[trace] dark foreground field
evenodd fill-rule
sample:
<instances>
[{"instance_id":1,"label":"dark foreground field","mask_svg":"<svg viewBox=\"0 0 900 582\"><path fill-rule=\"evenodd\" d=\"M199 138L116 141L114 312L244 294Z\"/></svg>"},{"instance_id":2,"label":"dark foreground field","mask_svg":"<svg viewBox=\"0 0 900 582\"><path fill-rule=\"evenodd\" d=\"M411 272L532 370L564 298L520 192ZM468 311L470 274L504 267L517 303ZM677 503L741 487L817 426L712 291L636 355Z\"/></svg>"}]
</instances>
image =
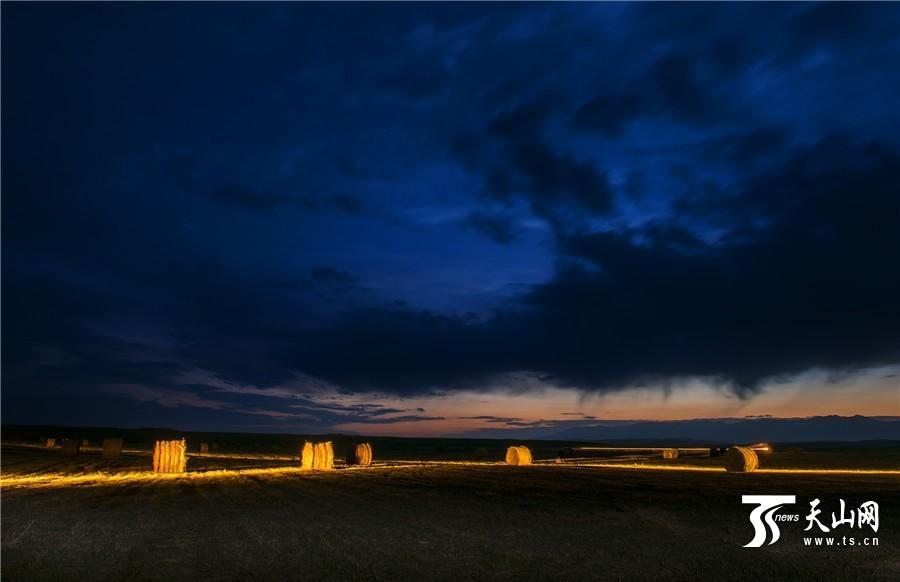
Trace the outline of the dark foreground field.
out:
<instances>
[{"instance_id":1,"label":"dark foreground field","mask_svg":"<svg viewBox=\"0 0 900 582\"><path fill-rule=\"evenodd\" d=\"M2 578L7 580L284 579L370 580L693 579L899 579L900 575L900 481L896 475L840 474L736 474L549 465L522 467L486 464L450 464L379 467L310 474L270 467L285 464L267 460L244 472L202 472L203 468L222 468L224 462L192 459L193 472L183 477L156 477L133 470L146 464L146 457L127 457L108 466L89 455L67 460L56 452L5 446L3 453L2 527ZM870 499L880 503L879 547L809 548L801 540L811 498L822 498L827 522L841 497L853 508ZM741 505L741 494L797 494L801 523L783 524L779 543L759 549L741 548L753 536L748 517L750 507ZM253 463L236 459L231 468L247 470ZM92 478L98 469L118 476ZM867 535L858 529L846 530L847 535Z\"/></svg>"}]
</instances>

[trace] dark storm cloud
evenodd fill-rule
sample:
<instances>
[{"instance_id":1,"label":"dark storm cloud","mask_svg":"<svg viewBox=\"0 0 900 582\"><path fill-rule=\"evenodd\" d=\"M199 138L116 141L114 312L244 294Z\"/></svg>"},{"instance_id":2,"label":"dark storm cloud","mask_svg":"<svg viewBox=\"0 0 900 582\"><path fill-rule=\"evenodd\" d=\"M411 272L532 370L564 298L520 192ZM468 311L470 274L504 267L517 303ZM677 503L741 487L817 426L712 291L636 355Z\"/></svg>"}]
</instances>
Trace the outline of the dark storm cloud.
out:
<instances>
[{"instance_id":1,"label":"dark storm cloud","mask_svg":"<svg viewBox=\"0 0 900 582\"><path fill-rule=\"evenodd\" d=\"M579 108L573 118L575 125L588 129L599 131L614 137L620 137L629 123L644 111L647 105L646 99L639 94L620 93L602 95L593 98Z\"/></svg>"},{"instance_id":2,"label":"dark storm cloud","mask_svg":"<svg viewBox=\"0 0 900 582\"><path fill-rule=\"evenodd\" d=\"M582 262L564 263L555 278L520 297L520 304L479 324L435 313L380 309L352 312L333 326L313 332L315 345L287 347L284 365L292 361L308 372L354 390L385 389L406 392L441 386L491 385L491 377L518 370L534 370L545 380L569 386L600 389L690 375L710 376L734 382L739 391L753 390L763 378L817 367L849 368L893 361L898 357L900 276L889 267L892 250L900 247L900 208L896 188L900 175L900 156L881 145L828 140L797 152L773 170L749 180L734 196L734 232L708 245L683 229L654 225L628 230L566 235L560 242L562 255Z\"/></svg>"},{"instance_id":3,"label":"dark storm cloud","mask_svg":"<svg viewBox=\"0 0 900 582\"><path fill-rule=\"evenodd\" d=\"M488 198L508 204L519 198L528 202L534 213L554 223L562 220L562 213L568 209L591 214L605 214L611 210L613 194L606 176L589 161L580 159L569 153L556 151L547 141L543 133L544 123L550 112L546 101L540 101L499 113L487 123L483 137L472 135L457 135L451 140L450 149L466 167L483 175L483 192Z\"/></svg>"},{"instance_id":4,"label":"dark storm cloud","mask_svg":"<svg viewBox=\"0 0 900 582\"><path fill-rule=\"evenodd\" d=\"M610 138L620 138L633 123L643 118L668 118L675 122L687 123L703 128L729 119L739 113L725 87L736 80L736 73L749 64L736 55L732 55L733 62L727 67L719 66L723 57L717 50L707 48L702 51L675 52L661 57L636 76L628 79L621 85L589 99L577 108L571 120L574 127L598 132Z\"/></svg>"},{"instance_id":5,"label":"dark storm cloud","mask_svg":"<svg viewBox=\"0 0 900 582\"><path fill-rule=\"evenodd\" d=\"M240 416L308 415L320 422L433 419L420 411L337 408L295 398L305 390L451 396L455 388L520 390L551 383L595 391L667 383L680 376L710 376L746 395L769 377L820 367L835 370L900 361L900 282L892 261L900 244L900 160L896 133L900 12L892 6L783 5L762 10L752 5L429 5L427 9L389 10L372 5L355 13L316 5L267 6L131 5L127 10L99 7L79 20L80 6L12 5L4 11L5 133L3 214L3 400L17 416L43 409L35 394L59 396L49 408L128 412L117 397L180 410L194 405L238 424ZM412 223L396 218L420 211L437 219ZM270 409L277 398L302 408ZM200 382L178 379L204 369Z\"/></svg>"},{"instance_id":6,"label":"dark storm cloud","mask_svg":"<svg viewBox=\"0 0 900 582\"><path fill-rule=\"evenodd\" d=\"M801 53L811 47L818 48L824 45L845 50L869 46L874 41L879 42L894 37L896 31L891 30L892 24L891 19L883 19L884 13L875 6L867 3L855 4L835 2L814 3L802 10L798 10L794 16L788 20L787 27L789 34L791 51ZM860 34L865 29L866 35Z\"/></svg>"}]
</instances>

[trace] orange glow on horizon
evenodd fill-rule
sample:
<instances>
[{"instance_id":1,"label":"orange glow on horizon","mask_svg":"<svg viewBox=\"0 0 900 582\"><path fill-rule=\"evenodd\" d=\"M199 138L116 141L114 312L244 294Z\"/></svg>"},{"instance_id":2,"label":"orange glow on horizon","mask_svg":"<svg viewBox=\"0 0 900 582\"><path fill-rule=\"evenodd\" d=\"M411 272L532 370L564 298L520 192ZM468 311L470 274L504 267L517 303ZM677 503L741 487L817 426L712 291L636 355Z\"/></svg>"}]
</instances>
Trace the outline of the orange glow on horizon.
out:
<instances>
[{"instance_id":1,"label":"orange glow on horizon","mask_svg":"<svg viewBox=\"0 0 900 582\"><path fill-rule=\"evenodd\" d=\"M426 416L438 416L443 418L380 424L347 422L337 424L335 430L362 434L400 436L460 436L482 429L524 428L529 426L577 420L616 421L642 421L685 420L701 418L737 418L759 416L790 418L833 415L900 416L900 401L897 396L900 385L893 373L899 371L892 368L871 369L835 382L817 374L803 375L764 387L758 394L742 399L726 388L714 386L701 380L686 380L666 391L659 387L639 388L603 393L584 392L572 389L550 387L518 393L505 390L480 392L472 391L456 392L447 398L438 396L401 398L383 395L376 396L380 404L407 410L421 408ZM371 402L372 394L342 395L341 401L346 403ZM495 421L476 417L493 416ZM503 423L501 419L508 419L515 424Z\"/></svg>"}]
</instances>

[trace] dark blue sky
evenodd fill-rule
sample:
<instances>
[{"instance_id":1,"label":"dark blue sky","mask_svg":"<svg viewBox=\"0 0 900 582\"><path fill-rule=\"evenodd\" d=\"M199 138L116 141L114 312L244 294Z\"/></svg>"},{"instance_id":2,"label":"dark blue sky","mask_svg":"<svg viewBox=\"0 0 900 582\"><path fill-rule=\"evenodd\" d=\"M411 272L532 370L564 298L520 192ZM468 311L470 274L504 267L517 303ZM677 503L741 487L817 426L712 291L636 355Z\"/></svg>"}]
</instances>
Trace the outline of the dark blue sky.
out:
<instances>
[{"instance_id":1,"label":"dark blue sky","mask_svg":"<svg viewBox=\"0 0 900 582\"><path fill-rule=\"evenodd\" d=\"M419 400L468 392L519 395L555 388L602 394L649 386L668 391L678 379L699 378L745 400L778 387L772 380L817 371L839 376L900 363L900 106L900 9L894 5L803 4L764 5L212 4L6 4L3 8L3 421L182 426L186 428L328 429L349 421L372 425L439 420Z\"/></svg>"}]
</instances>

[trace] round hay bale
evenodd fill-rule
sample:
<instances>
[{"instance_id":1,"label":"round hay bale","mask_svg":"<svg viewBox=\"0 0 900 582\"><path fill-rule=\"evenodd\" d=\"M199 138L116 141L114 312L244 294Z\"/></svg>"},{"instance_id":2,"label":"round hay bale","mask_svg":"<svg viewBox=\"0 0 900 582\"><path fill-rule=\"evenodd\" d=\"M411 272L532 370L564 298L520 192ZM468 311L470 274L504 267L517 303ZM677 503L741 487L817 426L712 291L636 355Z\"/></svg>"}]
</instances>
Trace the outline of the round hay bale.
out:
<instances>
[{"instance_id":1,"label":"round hay bale","mask_svg":"<svg viewBox=\"0 0 900 582\"><path fill-rule=\"evenodd\" d=\"M678 449L674 448L667 448L662 451L662 459L676 459L679 457L679 453Z\"/></svg>"},{"instance_id":2,"label":"round hay bale","mask_svg":"<svg viewBox=\"0 0 900 582\"><path fill-rule=\"evenodd\" d=\"M332 442L328 441L329 442L317 443L314 445L313 466L313 470L329 470L333 469L333 459L334 461Z\"/></svg>"},{"instance_id":3,"label":"round hay bale","mask_svg":"<svg viewBox=\"0 0 900 582\"><path fill-rule=\"evenodd\" d=\"M314 446L310 441L306 441L301 449L301 469L311 470L313 469L314 459Z\"/></svg>"},{"instance_id":4,"label":"round hay bale","mask_svg":"<svg viewBox=\"0 0 900 582\"><path fill-rule=\"evenodd\" d=\"M154 447L152 462L153 471L157 473L182 473L186 472L187 456L186 458L187 447L185 439L180 440L162 441L156 441Z\"/></svg>"},{"instance_id":5,"label":"round hay bale","mask_svg":"<svg viewBox=\"0 0 900 582\"><path fill-rule=\"evenodd\" d=\"M123 439L119 438L104 438L102 442L102 451L101 455L103 459L112 460L118 459L121 454L123 446Z\"/></svg>"},{"instance_id":6,"label":"round hay bale","mask_svg":"<svg viewBox=\"0 0 900 582\"><path fill-rule=\"evenodd\" d=\"M372 464L373 454L373 449L371 443L358 443L349 450L347 461L348 465L353 465L368 466Z\"/></svg>"},{"instance_id":7,"label":"round hay bale","mask_svg":"<svg viewBox=\"0 0 900 582\"><path fill-rule=\"evenodd\" d=\"M530 449L524 446L511 446L507 448L506 459L506 464L511 465L530 465L532 462L532 457Z\"/></svg>"},{"instance_id":8,"label":"round hay bale","mask_svg":"<svg viewBox=\"0 0 900 582\"><path fill-rule=\"evenodd\" d=\"M62 444L62 454L69 456L77 456L80 451L80 441L77 439L63 439Z\"/></svg>"},{"instance_id":9,"label":"round hay bale","mask_svg":"<svg viewBox=\"0 0 900 582\"><path fill-rule=\"evenodd\" d=\"M724 466L728 472L741 472L745 473L755 471L759 464L758 457L755 451L746 447L734 446L726 450L722 458Z\"/></svg>"}]
</instances>

